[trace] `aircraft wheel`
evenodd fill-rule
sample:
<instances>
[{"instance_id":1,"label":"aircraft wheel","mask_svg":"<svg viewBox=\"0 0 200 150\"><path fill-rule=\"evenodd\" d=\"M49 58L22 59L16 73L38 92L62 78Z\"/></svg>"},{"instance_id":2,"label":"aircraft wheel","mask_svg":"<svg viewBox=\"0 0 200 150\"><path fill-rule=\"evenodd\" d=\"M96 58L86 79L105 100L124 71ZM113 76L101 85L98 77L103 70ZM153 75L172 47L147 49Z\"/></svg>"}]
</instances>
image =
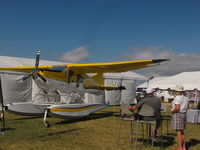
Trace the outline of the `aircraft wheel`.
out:
<instances>
[{"instance_id":1,"label":"aircraft wheel","mask_svg":"<svg viewBox=\"0 0 200 150\"><path fill-rule=\"evenodd\" d=\"M50 127L50 123L49 122L45 122L44 124L46 128Z\"/></svg>"}]
</instances>

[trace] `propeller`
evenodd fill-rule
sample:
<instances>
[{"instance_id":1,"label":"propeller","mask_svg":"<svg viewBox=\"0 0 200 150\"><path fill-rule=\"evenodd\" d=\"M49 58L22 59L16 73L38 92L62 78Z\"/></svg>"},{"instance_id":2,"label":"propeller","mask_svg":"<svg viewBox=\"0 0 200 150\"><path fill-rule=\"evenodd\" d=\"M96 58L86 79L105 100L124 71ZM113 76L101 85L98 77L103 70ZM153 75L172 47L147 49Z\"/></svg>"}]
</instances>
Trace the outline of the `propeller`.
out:
<instances>
[{"instance_id":1,"label":"propeller","mask_svg":"<svg viewBox=\"0 0 200 150\"><path fill-rule=\"evenodd\" d=\"M45 85L49 86L48 80L38 72L43 71L47 71L56 72L60 72L65 71L66 67L67 66L55 66L49 69L41 69L39 68L40 58L40 51L37 51L35 62L35 68L33 69L31 73L24 77L22 79L23 82L31 77L33 78L33 79L36 83L37 85L37 79L39 79L45 83L43 84L47 84ZM46 93L48 93L44 90L46 89L40 88ZM39 87L41 87L40 85Z\"/></svg>"},{"instance_id":2,"label":"propeller","mask_svg":"<svg viewBox=\"0 0 200 150\"><path fill-rule=\"evenodd\" d=\"M40 51L37 51L35 64L35 68L38 69L40 57Z\"/></svg>"},{"instance_id":3,"label":"propeller","mask_svg":"<svg viewBox=\"0 0 200 150\"><path fill-rule=\"evenodd\" d=\"M36 78L33 76L39 75L39 73L37 73L41 70L38 69L39 65L40 55L40 51L37 51L35 63L35 68L32 73L29 74L21 79L23 82L30 78L31 77Z\"/></svg>"},{"instance_id":4,"label":"propeller","mask_svg":"<svg viewBox=\"0 0 200 150\"><path fill-rule=\"evenodd\" d=\"M66 70L66 66L62 65L64 66L60 65L62 66L53 66L52 68L42 69L39 68L40 58L40 51L37 51L35 62L35 69L32 70L32 73L31 73L26 76L22 78L22 81L24 81L31 77L38 76L45 82L47 81L44 77L39 74L39 71L43 71L58 72L65 72Z\"/></svg>"}]
</instances>

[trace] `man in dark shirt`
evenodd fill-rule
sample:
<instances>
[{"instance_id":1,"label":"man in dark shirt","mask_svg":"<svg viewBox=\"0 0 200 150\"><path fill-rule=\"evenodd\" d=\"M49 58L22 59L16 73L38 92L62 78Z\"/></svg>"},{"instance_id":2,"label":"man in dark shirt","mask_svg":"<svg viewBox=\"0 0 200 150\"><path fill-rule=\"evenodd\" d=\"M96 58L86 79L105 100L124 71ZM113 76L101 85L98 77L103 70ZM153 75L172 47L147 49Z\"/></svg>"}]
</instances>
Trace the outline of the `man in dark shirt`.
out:
<instances>
[{"instance_id":1,"label":"man in dark shirt","mask_svg":"<svg viewBox=\"0 0 200 150\"><path fill-rule=\"evenodd\" d=\"M144 104L146 104L150 106L154 109L155 113L155 116L154 116L156 120L156 128L155 135L157 132L158 127L159 129L160 123L160 118L161 120L160 116L161 102L159 98L155 96L154 95L154 89L150 87L149 86L146 90L146 92L147 96L139 101L136 105L132 106L129 107L129 110L133 111L139 108ZM144 118L147 119L149 118Z\"/></svg>"}]
</instances>

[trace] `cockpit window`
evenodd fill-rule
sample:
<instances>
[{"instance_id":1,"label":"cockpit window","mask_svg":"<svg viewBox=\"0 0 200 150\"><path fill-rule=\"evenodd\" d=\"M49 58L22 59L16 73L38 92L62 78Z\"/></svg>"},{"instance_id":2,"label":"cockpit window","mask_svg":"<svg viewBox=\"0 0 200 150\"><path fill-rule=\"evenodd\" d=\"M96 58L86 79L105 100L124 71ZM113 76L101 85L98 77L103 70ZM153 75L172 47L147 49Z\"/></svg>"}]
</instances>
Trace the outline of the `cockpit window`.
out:
<instances>
[{"instance_id":1,"label":"cockpit window","mask_svg":"<svg viewBox=\"0 0 200 150\"><path fill-rule=\"evenodd\" d=\"M68 66L54 66L49 69L50 71L61 72L65 72L67 67Z\"/></svg>"}]
</instances>

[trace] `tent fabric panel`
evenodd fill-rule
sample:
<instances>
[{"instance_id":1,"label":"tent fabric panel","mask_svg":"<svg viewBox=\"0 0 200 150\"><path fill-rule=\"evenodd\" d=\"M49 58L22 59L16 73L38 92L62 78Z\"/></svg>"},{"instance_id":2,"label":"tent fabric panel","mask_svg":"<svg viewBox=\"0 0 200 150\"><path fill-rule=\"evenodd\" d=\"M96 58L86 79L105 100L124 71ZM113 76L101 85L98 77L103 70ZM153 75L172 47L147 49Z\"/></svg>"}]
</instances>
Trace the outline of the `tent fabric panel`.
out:
<instances>
[{"instance_id":1,"label":"tent fabric panel","mask_svg":"<svg viewBox=\"0 0 200 150\"><path fill-rule=\"evenodd\" d=\"M105 97L106 103L110 103L108 104L113 105L120 104L121 100L121 90L116 90L112 91L105 91ZM105 79L105 85L116 86L121 86L122 84L121 80L115 80L109 79Z\"/></svg>"},{"instance_id":2,"label":"tent fabric panel","mask_svg":"<svg viewBox=\"0 0 200 150\"><path fill-rule=\"evenodd\" d=\"M119 103L126 103L130 104L131 103L135 103L136 94L135 83L137 81L133 80L131 81L125 80L122 81L122 86L125 86L126 88L126 90L122 90L121 98L121 102Z\"/></svg>"},{"instance_id":3,"label":"tent fabric panel","mask_svg":"<svg viewBox=\"0 0 200 150\"><path fill-rule=\"evenodd\" d=\"M104 91L101 91L97 92L85 93L84 102L87 104L101 104L105 103L105 95Z\"/></svg>"},{"instance_id":4,"label":"tent fabric panel","mask_svg":"<svg viewBox=\"0 0 200 150\"><path fill-rule=\"evenodd\" d=\"M10 103L21 102L27 102L31 101L32 97L32 93L31 92L32 88L32 84L31 79L27 79L23 83L21 79L26 75L17 75L13 74L1 73L2 86L4 102L5 105Z\"/></svg>"}]
</instances>

